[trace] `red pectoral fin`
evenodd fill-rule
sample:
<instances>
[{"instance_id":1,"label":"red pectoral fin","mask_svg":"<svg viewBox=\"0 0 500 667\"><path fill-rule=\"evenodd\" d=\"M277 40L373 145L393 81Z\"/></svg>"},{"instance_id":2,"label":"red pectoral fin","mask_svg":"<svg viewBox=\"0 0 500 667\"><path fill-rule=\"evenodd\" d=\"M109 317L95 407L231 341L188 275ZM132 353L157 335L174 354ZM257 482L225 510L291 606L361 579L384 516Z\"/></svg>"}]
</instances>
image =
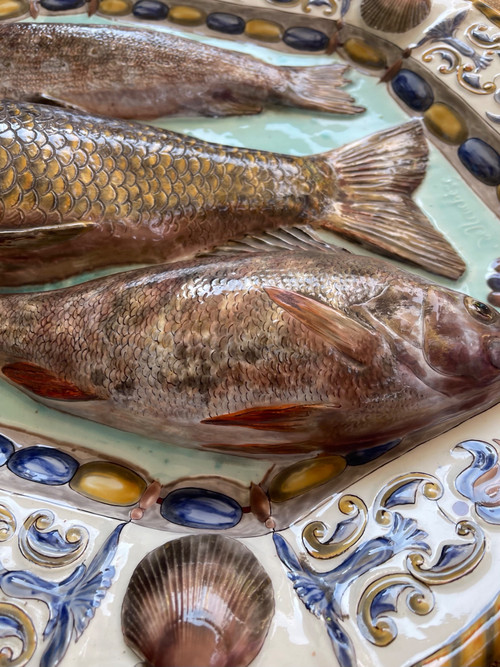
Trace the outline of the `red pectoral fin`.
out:
<instances>
[{"instance_id":1,"label":"red pectoral fin","mask_svg":"<svg viewBox=\"0 0 500 667\"><path fill-rule=\"evenodd\" d=\"M329 344L333 346L352 359L360 363L369 363L376 353L379 343L377 335L368 326L339 310L302 294L284 289L266 286L265 291L272 300L296 319L313 331Z\"/></svg>"},{"instance_id":2,"label":"red pectoral fin","mask_svg":"<svg viewBox=\"0 0 500 667\"><path fill-rule=\"evenodd\" d=\"M291 404L289 405L258 407L218 416L203 420L202 423L217 425L228 425L245 427L259 430L280 431L306 431L327 417L333 410L337 410L341 406L332 404Z\"/></svg>"},{"instance_id":3,"label":"red pectoral fin","mask_svg":"<svg viewBox=\"0 0 500 667\"><path fill-rule=\"evenodd\" d=\"M81 390L75 385L34 364L26 362L18 362L5 365L2 369L3 374L10 380L15 383L43 398L74 401L79 400L93 400L98 399L98 396L90 394Z\"/></svg>"}]
</instances>

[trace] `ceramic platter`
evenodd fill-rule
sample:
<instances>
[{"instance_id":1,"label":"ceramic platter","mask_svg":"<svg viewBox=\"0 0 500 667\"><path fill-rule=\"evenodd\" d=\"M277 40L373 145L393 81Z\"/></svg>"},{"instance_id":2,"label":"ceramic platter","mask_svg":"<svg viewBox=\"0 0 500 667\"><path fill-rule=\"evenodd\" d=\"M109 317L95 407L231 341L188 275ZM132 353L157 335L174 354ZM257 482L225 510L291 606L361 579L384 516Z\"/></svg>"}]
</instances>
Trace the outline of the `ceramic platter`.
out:
<instances>
[{"instance_id":1,"label":"ceramic platter","mask_svg":"<svg viewBox=\"0 0 500 667\"><path fill-rule=\"evenodd\" d=\"M161 665L165 667L199 666L364 667L489 667L500 662L500 472L500 407L495 407L408 451L377 452L370 457L295 457L271 461L183 449L67 416L42 406L3 381L0 385L0 666L56 667ZM431 156L426 176L414 199L466 260L467 271L453 286L485 302L492 287L485 282L491 263L500 257L500 139L500 97L496 91L500 72L500 6L496 0L377 1L283 0L165 3L149 0L102 0L97 2L42 0L36 20L79 23L134 22L251 54L281 66L347 62L351 65L349 91L366 112L352 117L282 108L244 117L159 119L158 125L214 142L299 155L323 152L416 117L425 118ZM0 0L0 20L31 20L26 0ZM403 86L379 81L382 75L403 55ZM418 5L423 13L410 21L403 8ZM162 658L148 658L147 647L156 642ZM369 252L342 241L363 255Z\"/></svg>"}]
</instances>

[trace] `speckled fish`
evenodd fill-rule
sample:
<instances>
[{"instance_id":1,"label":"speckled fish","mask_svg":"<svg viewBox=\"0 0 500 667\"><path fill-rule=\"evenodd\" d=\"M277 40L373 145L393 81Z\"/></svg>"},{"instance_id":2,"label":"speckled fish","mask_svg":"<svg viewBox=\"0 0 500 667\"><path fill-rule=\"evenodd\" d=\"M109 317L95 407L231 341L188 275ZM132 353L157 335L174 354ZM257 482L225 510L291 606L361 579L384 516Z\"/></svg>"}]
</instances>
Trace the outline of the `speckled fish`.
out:
<instances>
[{"instance_id":1,"label":"speckled fish","mask_svg":"<svg viewBox=\"0 0 500 667\"><path fill-rule=\"evenodd\" d=\"M270 455L323 449L341 453L391 442L407 434L439 432L500 400L500 317L494 309L472 298L397 269L382 260L356 256L340 249L310 250L300 241L300 249L211 256L161 267L141 269L50 292L0 296L0 365L3 376L53 407L103 423L186 446L209 447L237 453Z\"/></svg>"},{"instance_id":2,"label":"speckled fish","mask_svg":"<svg viewBox=\"0 0 500 667\"><path fill-rule=\"evenodd\" d=\"M268 64L251 56L207 45L163 32L124 26L27 23L12 23L0 26L0 97L29 101L47 101L93 113L122 118L148 119L168 115L196 115L221 116L259 113L267 103L345 114L355 114L365 110L353 104L353 98L339 88L348 82L342 77L347 67L341 64L310 67L281 67Z\"/></svg>"},{"instance_id":3,"label":"speckled fish","mask_svg":"<svg viewBox=\"0 0 500 667\"><path fill-rule=\"evenodd\" d=\"M217 145L152 127L83 115L49 106L5 102L0 105L0 282L4 285L19 285L53 280L104 266L170 261L193 255L247 234L305 222L337 233L449 277L456 278L464 271L464 262L412 201L411 194L425 176L428 150L420 122L414 121L329 152L305 157L298 157Z\"/></svg>"}]
</instances>

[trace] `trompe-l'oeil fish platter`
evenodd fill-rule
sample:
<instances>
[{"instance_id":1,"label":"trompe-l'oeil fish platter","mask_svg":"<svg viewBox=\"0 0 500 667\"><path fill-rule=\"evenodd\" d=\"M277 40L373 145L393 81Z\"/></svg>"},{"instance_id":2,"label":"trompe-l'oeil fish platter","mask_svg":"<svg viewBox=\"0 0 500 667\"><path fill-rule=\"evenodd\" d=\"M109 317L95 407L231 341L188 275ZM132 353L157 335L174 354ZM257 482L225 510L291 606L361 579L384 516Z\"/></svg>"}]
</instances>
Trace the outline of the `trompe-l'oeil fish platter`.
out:
<instances>
[{"instance_id":1,"label":"trompe-l'oeil fish platter","mask_svg":"<svg viewBox=\"0 0 500 667\"><path fill-rule=\"evenodd\" d=\"M0 666L203 667L207 666L490 667L500 662L498 558L500 513L499 316L491 306L500 306L500 105L496 82L500 69L500 5L497 0L257 0L253 2L130 0L0 0L0 165Z\"/></svg>"}]
</instances>

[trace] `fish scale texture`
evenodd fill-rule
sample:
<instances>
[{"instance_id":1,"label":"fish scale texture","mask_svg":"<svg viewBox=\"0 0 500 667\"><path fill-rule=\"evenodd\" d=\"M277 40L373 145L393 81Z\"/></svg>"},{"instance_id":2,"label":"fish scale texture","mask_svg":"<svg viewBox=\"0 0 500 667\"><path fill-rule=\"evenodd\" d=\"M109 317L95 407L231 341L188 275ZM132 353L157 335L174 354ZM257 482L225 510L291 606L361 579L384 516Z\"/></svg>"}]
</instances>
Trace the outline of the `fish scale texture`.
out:
<instances>
[{"instance_id":1,"label":"fish scale texture","mask_svg":"<svg viewBox=\"0 0 500 667\"><path fill-rule=\"evenodd\" d=\"M202 212L220 210L222 215L227 215L228 210L249 209L271 216L287 211L293 218L301 214L300 193L307 196L313 189L313 166L307 167L304 160L243 149L216 146L161 130L132 125L122 121L100 120L48 107L16 104L5 102L0 110L0 207L4 223L16 226L78 220L87 220L115 225L146 226L151 229L160 228L171 233L181 220L191 222L196 233L204 233L199 223L207 216Z\"/></svg>"},{"instance_id":2,"label":"fish scale texture","mask_svg":"<svg viewBox=\"0 0 500 667\"><path fill-rule=\"evenodd\" d=\"M0 284L13 285L55 280L103 266L158 262L183 258L249 234L306 223L338 233L447 276L457 278L466 267L460 257L412 201L411 193L424 176L428 149L418 120L387 130L344 147L313 156L297 157L212 144L157 128L74 113L49 106L7 102L0 105Z\"/></svg>"},{"instance_id":3,"label":"fish scale texture","mask_svg":"<svg viewBox=\"0 0 500 667\"><path fill-rule=\"evenodd\" d=\"M367 365L355 361L270 299L265 289L271 287L306 295L346 314L356 305L376 301L388 286L409 279L409 274L399 273L390 266L338 251L333 258L328 253L269 253L223 258L206 258L161 269L148 269L102 279L61 291L5 296L0 299L0 361L11 363L21 361L33 364L76 386L91 399L86 406L92 411L104 406L102 414L91 417L130 430L138 430L160 436L176 425L195 442L209 442L227 432L228 427L202 423L221 415L264 406L305 406L311 413L311 434L326 425L343 442L370 437L395 413L399 422L418 419L431 403L447 406L448 400L416 379L395 355L389 339L377 334L376 353ZM278 423L279 441L310 438L308 429L293 421L287 434ZM256 430L236 427L243 442L266 441L265 429ZM415 279L410 286L424 296L428 285ZM57 406L71 411L71 406L61 400ZM420 318L418 308L411 317ZM422 352L416 347L417 360Z\"/></svg>"},{"instance_id":4,"label":"fish scale texture","mask_svg":"<svg viewBox=\"0 0 500 667\"><path fill-rule=\"evenodd\" d=\"M289 105L337 113L354 114L363 111L342 88L347 82L342 75L348 66L337 63L315 67L298 68L274 66L251 56L197 42L164 32L135 26L51 24L43 23L13 23L0 25L0 61L2 73L0 80L0 98L28 101L54 101L60 105L106 116L122 118L148 119L170 115L197 115L220 116L259 113L266 103Z\"/></svg>"}]
</instances>

